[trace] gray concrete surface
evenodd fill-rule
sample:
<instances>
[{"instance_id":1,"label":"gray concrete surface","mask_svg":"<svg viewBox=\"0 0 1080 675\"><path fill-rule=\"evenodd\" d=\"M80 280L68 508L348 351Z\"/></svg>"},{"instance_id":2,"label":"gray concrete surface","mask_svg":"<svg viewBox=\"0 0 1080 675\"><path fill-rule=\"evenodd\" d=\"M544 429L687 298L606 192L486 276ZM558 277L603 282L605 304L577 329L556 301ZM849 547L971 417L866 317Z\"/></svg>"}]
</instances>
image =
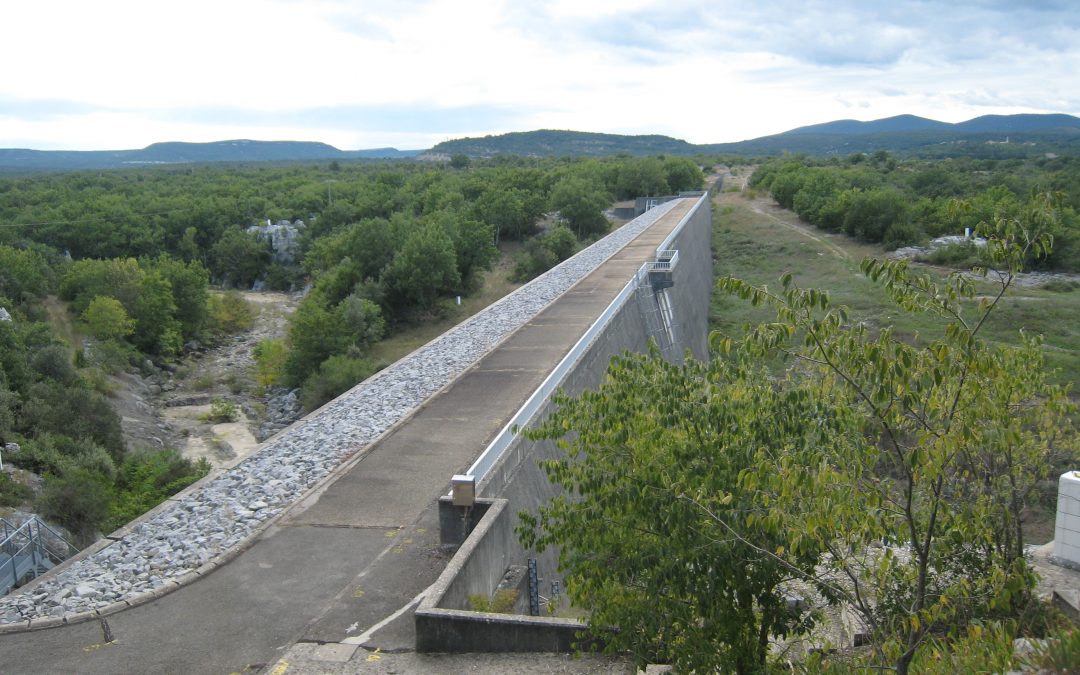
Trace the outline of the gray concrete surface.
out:
<instances>
[{"instance_id":1,"label":"gray concrete surface","mask_svg":"<svg viewBox=\"0 0 1080 675\"><path fill-rule=\"evenodd\" d=\"M411 616L402 611L438 576L447 559L438 546L436 497L448 489L449 476L466 468L674 226L685 209L676 208L414 413L410 420L368 448L355 463L342 470L326 488L297 505L234 560L197 581L155 601L108 617L115 642L104 643L101 626L92 622L27 633L0 635L0 669L14 673L220 673L278 669L293 650L318 642L354 641L380 653L412 648ZM353 651L347 664L369 663L366 656ZM419 669L439 660L415 661ZM539 672L597 672L593 669ZM337 655L352 650L338 646Z\"/></svg>"}]
</instances>

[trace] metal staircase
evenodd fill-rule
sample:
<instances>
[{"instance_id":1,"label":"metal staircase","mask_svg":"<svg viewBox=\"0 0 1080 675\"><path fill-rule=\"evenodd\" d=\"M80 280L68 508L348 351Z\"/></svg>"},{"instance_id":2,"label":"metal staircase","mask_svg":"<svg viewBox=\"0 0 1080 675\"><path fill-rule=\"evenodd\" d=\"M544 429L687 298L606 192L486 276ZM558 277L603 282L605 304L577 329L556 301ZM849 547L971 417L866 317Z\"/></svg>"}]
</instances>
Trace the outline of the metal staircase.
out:
<instances>
[{"instance_id":1,"label":"metal staircase","mask_svg":"<svg viewBox=\"0 0 1080 675\"><path fill-rule=\"evenodd\" d=\"M78 551L57 531L35 516L17 526L0 517L0 591L1 595L48 571Z\"/></svg>"}]
</instances>

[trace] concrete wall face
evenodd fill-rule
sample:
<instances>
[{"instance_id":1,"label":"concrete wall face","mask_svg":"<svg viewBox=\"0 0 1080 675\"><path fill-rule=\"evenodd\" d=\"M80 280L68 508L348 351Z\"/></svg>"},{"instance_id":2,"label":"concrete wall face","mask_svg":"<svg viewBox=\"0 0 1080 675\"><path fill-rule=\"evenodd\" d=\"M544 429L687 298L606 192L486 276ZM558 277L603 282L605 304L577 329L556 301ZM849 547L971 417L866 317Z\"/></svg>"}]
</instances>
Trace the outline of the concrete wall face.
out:
<instances>
[{"instance_id":1,"label":"concrete wall face","mask_svg":"<svg viewBox=\"0 0 1080 675\"><path fill-rule=\"evenodd\" d=\"M679 261L673 272L674 285L664 291L673 309L675 344L666 356L680 361L687 349L697 359L706 359L708 351L708 316L713 282L711 244L711 204L707 199L702 201L670 243L662 247L679 250ZM519 437L479 486L484 498L503 498L509 501L508 514L514 525L518 523L517 514L522 511L535 511L559 492L548 480L540 465L540 461L562 457L562 451L551 441L533 441ZM649 328L655 308L652 290L647 287L631 297L565 380L563 390L574 397L601 384L612 357L627 352L646 352L650 337L657 338ZM562 579L557 571L558 551L549 550L542 554L524 550L513 536L509 542L511 564L523 564L529 557L537 559L541 581L541 593L546 596L552 581ZM553 405L549 400L534 418L537 422L544 419L552 412Z\"/></svg>"},{"instance_id":2,"label":"concrete wall face","mask_svg":"<svg viewBox=\"0 0 1080 675\"><path fill-rule=\"evenodd\" d=\"M1070 471L1061 475L1059 482L1058 501L1056 517L1053 555L1061 564L1080 569L1080 471Z\"/></svg>"}]
</instances>

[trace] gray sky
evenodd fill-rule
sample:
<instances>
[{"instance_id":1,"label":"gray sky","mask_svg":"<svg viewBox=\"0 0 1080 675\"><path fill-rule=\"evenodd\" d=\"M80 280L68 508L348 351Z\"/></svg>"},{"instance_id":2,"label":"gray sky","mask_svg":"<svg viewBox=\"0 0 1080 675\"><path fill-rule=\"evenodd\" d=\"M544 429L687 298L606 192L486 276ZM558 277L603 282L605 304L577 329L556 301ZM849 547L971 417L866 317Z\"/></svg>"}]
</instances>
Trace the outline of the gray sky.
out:
<instances>
[{"instance_id":1,"label":"gray sky","mask_svg":"<svg viewBox=\"0 0 1080 675\"><path fill-rule=\"evenodd\" d=\"M617 133L660 133L699 143L743 140L834 119L874 119L906 113L955 122L990 113L1057 112L1080 114L1080 2L1047 0L847 0L813 1L553 0L545 2L408 0L0 0L0 146L48 149L117 149L142 147L156 141L208 141L238 138L323 141L344 149L381 147L426 148L444 139L547 128Z\"/></svg>"}]
</instances>

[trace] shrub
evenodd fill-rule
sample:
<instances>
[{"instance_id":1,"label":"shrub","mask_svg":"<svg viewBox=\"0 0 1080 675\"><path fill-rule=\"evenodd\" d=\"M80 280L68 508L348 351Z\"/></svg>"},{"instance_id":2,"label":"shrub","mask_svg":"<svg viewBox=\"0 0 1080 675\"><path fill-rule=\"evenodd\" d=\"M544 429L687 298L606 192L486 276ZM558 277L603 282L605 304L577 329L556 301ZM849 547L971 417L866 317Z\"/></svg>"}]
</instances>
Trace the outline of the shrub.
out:
<instances>
[{"instance_id":1,"label":"shrub","mask_svg":"<svg viewBox=\"0 0 1080 675\"><path fill-rule=\"evenodd\" d=\"M369 360L345 355L336 355L328 358L320 366L317 372L310 376L304 383L302 401L305 409L310 411L335 398L374 373L376 369Z\"/></svg>"},{"instance_id":2,"label":"shrub","mask_svg":"<svg viewBox=\"0 0 1080 675\"><path fill-rule=\"evenodd\" d=\"M47 477L43 491L36 501L35 510L45 518L58 523L69 530L81 545L92 541L96 532L105 524L108 517L111 500L109 479L99 473L86 469L74 469L59 476Z\"/></svg>"},{"instance_id":3,"label":"shrub","mask_svg":"<svg viewBox=\"0 0 1080 675\"><path fill-rule=\"evenodd\" d=\"M250 328L254 322L255 314L250 305L238 291L227 291L223 293L210 295L208 303L208 318L207 323L209 331L214 335L219 336L236 334Z\"/></svg>"},{"instance_id":4,"label":"shrub","mask_svg":"<svg viewBox=\"0 0 1080 675\"><path fill-rule=\"evenodd\" d=\"M283 340L263 340L257 343L253 351L256 371L256 382L259 387L268 387L279 383L284 378L284 369L288 351Z\"/></svg>"},{"instance_id":5,"label":"shrub","mask_svg":"<svg viewBox=\"0 0 1080 675\"><path fill-rule=\"evenodd\" d=\"M14 480L5 473L0 473L0 506L17 506L27 501L32 498L33 492L31 488Z\"/></svg>"},{"instance_id":6,"label":"shrub","mask_svg":"<svg viewBox=\"0 0 1080 675\"><path fill-rule=\"evenodd\" d=\"M236 420L239 412L239 409L236 403L228 399L222 398L216 398L211 402L210 411L202 418L208 421L218 423L232 422Z\"/></svg>"},{"instance_id":7,"label":"shrub","mask_svg":"<svg viewBox=\"0 0 1080 675\"><path fill-rule=\"evenodd\" d=\"M468 599L470 607L473 611L482 612L499 613L504 614L513 613L518 596L518 591L511 589L503 589L498 591L491 597L481 594L470 595Z\"/></svg>"}]
</instances>

